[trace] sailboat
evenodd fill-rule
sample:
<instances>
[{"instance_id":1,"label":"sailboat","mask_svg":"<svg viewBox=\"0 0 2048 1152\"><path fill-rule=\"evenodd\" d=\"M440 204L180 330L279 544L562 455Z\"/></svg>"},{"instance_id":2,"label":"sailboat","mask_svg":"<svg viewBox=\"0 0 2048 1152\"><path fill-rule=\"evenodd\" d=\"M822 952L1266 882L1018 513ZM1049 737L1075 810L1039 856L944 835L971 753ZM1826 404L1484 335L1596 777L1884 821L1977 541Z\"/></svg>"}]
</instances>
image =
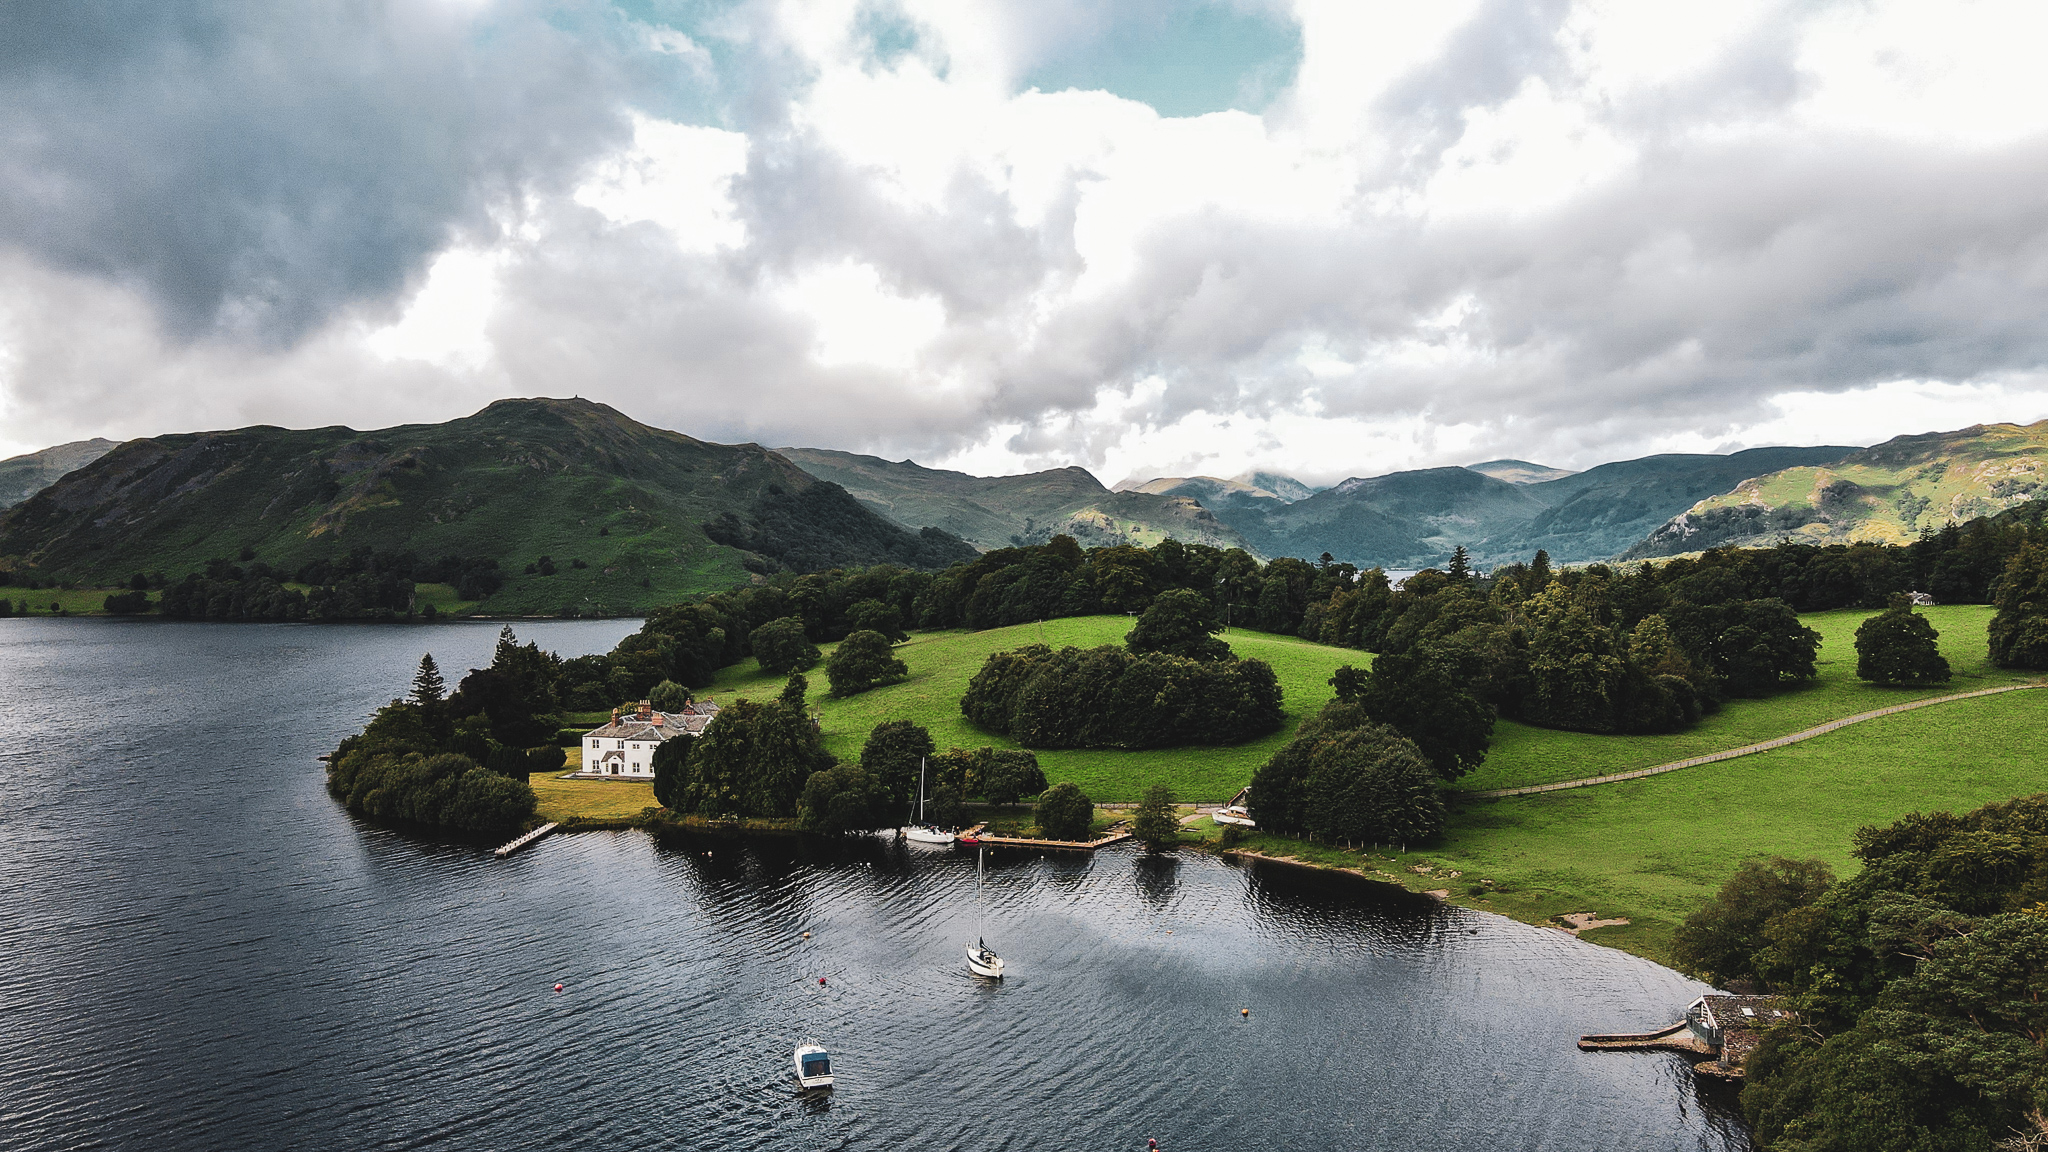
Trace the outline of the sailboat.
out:
<instances>
[{"instance_id":1,"label":"sailboat","mask_svg":"<svg viewBox=\"0 0 2048 1152\"><path fill-rule=\"evenodd\" d=\"M977 938L974 944L966 949L967 963L970 971L976 975L999 980L1005 976L1005 962L992 950L988 948L985 942L982 923L984 911L982 892L983 866L986 848L979 848L977 855Z\"/></svg>"},{"instance_id":2,"label":"sailboat","mask_svg":"<svg viewBox=\"0 0 2048 1152\"><path fill-rule=\"evenodd\" d=\"M957 839L952 832L941 830L926 823L924 813L926 801L925 789L926 781L926 760L920 757L920 775L917 814L915 824L902 830L904 837L913 842L936 845L950 845Z\"/></svg>"}]
</instances>

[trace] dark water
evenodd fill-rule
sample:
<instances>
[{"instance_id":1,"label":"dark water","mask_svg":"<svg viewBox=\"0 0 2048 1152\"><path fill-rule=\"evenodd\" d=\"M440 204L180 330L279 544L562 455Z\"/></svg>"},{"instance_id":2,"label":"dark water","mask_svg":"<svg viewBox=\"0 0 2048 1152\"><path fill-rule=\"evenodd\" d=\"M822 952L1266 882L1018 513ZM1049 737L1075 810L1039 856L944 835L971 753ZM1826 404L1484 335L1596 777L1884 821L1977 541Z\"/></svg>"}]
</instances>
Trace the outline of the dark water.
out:
<instances>
[{"instance_id":1,"label":"dark water","mask_svg":"<svg viewBox=\"0 0 2048 1152\"><path fill-rule=\"evenodd\" d=\"M1562 936L1295 869L1241 869L1204 857L1001 855L988 874L987 932L1015 973L1001 988L975 982L961 961L976 918L971 856L785 839L657 842L639 832L559 836L503 863L474 848L424 843L356 822L325 797L315 757L401 689L425 647L452 673L488 658L496 627L383 628L0 620L0 1148L807 1148L1138 1149L1153 1134L1169 1149L1720 1149L1747 1146L1733 1121L1701 1099L1677 1058L1577 1053L1575 1035L1672 1021L1698 987L1659 967ZM795 1096L787 1079L791 1045L812 1034L835 1049L841 1088L821 1102ZM606 649L630 624L540 623L521 632L566 654Z\"/></svg>"}]
</instances>

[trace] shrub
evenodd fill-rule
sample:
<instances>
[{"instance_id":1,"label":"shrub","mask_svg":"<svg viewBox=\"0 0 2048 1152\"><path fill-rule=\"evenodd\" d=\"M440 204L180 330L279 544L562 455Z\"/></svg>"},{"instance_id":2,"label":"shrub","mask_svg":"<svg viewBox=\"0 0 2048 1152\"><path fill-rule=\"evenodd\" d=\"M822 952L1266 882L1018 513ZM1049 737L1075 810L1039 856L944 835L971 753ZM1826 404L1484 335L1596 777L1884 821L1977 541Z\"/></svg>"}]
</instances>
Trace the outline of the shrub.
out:
<instances>
[{"instance_id":1,"label":"shrub","mask_svg":"<svg viewBox=\"0 0 2048 1152\"><path fill-rule=\"evenodd\" d=\"M150 604L147 593L143 591L128 591L109 595L104 602L104 608L107 612L118 615L128 615L144 613L150 610Z\"/></svg>"},{"instance_id":2,"label":"shrub","mask_svg":"<svg viewBox=\"0 0 2048 1152\"><path fill-rule=\"evenodd\" d=\"M1041 797L1036 812L1036 825L1045 839L1079 841L1087 839L1094 813L1094 802L1072 782L1062 782L1046 790Z\"/></svg>"},{"instance_id":3,"label":"shrub","mask_svg":"<svg viewBox=\"0 0 2048 1152\"><path fill-rule=\"evenodd\" d=\"M893 657L889 640L878 631L864 630L851 633L835 650L826 663L826 671L833 695L842 697L854 695L885 684L901 681L908 676L908 665Z\"/></svg>"}]
</instances>

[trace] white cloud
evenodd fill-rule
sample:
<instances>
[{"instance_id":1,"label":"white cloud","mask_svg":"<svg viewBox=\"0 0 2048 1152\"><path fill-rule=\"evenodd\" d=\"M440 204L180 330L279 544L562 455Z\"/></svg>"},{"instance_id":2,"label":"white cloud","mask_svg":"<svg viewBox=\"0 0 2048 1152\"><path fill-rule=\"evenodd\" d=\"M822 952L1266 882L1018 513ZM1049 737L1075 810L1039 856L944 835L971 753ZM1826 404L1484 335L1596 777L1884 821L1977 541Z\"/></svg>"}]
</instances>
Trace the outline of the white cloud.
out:
<instances>
[{"instance_id":1,"label":"white cloud","mask_svg":"<svg viewBox=\"0 0 2048 1152\"><path fill-rule=\"evenodd\" d=\"M934 296L905 297L890 290L872 265L850 263L810 269L785 286L776 297L784 306L801 314L817 334L812 356L818 364L829 367L860 365L908 371L916 365L922 350L944 329L944 308Z\"/></svg>"}]
</instances>

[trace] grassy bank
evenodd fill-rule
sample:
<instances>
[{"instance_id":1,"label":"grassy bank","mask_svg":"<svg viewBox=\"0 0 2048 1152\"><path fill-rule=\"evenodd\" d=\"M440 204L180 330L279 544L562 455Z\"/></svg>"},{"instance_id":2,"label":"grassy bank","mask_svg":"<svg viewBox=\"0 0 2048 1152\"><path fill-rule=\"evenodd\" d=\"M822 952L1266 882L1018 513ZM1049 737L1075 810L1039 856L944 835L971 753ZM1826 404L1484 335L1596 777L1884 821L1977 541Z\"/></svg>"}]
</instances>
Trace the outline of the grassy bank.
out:
<instances>
[{"instance_id":1,"label":"grassy bank","mask_svg":"<svg viewBox=\"0 0 2048 1152\"><path fill-rule=\"evenodd\" d=\"M24 601L31 616L105 614L104 603L108 596L128 590L123 588L60 589L46 588L33 590L17 586L0 586L0 599L5 599L18 613ZM152 605L160 598L161 592L152 591L148 594Z\"/></svg>"},{"instance_id":2,"label":"grassy bank","mask_svg":"<svg viewBox=\"0 0 2048 1152\"><path fill-rule=\"evenodd\" d=\"M1583 937L1661 961L1676 926L1711 895L1743 859L1767 855L1824 859L1842 875L1856 871L1849 840L1858 827L1889 822L1915 810L1966 810L1996 800L2048 790L2048 691L1989 696L1873 720L1785 748L1635 781L1494 801L1467 800L1455 807L1445 841L1426 850L1360 852L1253 833L1242 844L1248 850L1361 871L1415 890L1447 891L1454 902L1539 924L1571 911L1626 918L1630 925L1589 930ZM1821 614L1807 619L1826 636L1824 683L1807 692L1735 706L1737 726L1722 722L1720 740L1695 745L1701 752L1794 731L1834 717L1936 692L1892 692L1854 683L1853 631L1867 612ZM2011 673L1987 667L1982 653L1990 610L1961 606L1934 610L1945 650L1962 675L1948 692L2014 681ZM1562 764L1553 779L1583 776L1638 765L1602 748L1603 738L1544 732L1582 757ZM1644 765L1684 756L1667 746L1641 754Z\"/></svg>"},{"instance_id":3,"label":"grassy bank","mask_svg":"<svg viewBox=\"0 0 2048 1152\"><path fill-rule=\"evenodd\" d=\"M843 760L857 759L870 729L884 720L909 719L929 729L937 746L1018 748L1014 742L976 728L960 713L959 702L970 680L990 653L1036 643L1085 647L1120 643L1134 621L1124 616L1095 616L972 632L921 633L894 650L912 673L907 681L841 700L829 696L822 665L805 673L812 685L809 701L818 709L828 750ZM1287 723L1281 732L1257 741L1229 748L1188 748L1147 751L1047 750L1036 753L1051 783L1073 781L1098 802L1136 801L1150 784L1166 783L1188 800L1226 800L1248 781L1253 771L1287 740L1301 719L1318 711L1333 695L1328 681L1338 666L1368 662L1368 653L1324 646L1292 637L1234 629L1224 636L1236 654L1270 662L1282 684ZM715 685L701 694L718 700L772 697L780 692L785 678L765 675L751 658L723 672Z\"/></svg>"}]
</instances>

